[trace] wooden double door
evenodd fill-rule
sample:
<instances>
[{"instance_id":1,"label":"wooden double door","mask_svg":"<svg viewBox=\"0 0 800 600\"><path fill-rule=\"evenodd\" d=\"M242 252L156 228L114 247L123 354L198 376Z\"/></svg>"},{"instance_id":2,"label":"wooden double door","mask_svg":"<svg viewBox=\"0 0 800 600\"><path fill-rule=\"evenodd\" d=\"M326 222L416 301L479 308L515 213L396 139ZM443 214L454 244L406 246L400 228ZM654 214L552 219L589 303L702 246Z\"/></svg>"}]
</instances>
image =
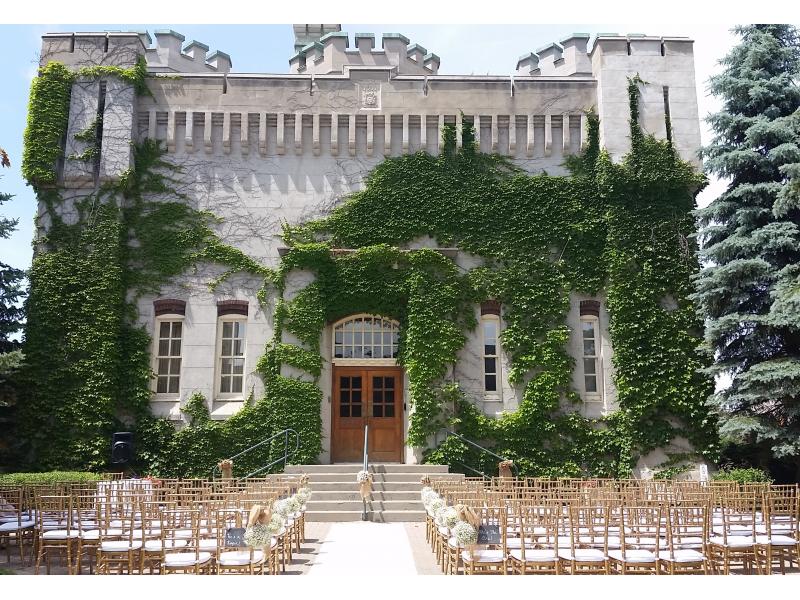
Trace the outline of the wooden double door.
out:
<instances>
[{"instance_id":1,"label":"wooden double door","mask_svg":"<svg viewBox=\"0 0 800 600\"><path fill-rule=\"evenodd\" d=\"M404 414L403 391L403 370L398 367L334 367L333 379L332 426L331 446L333 462L360 462L363 458L364 426L368 425L368 448L370 461L402 462L403 444L403 418Z\"/></svg>"}]
</instances>

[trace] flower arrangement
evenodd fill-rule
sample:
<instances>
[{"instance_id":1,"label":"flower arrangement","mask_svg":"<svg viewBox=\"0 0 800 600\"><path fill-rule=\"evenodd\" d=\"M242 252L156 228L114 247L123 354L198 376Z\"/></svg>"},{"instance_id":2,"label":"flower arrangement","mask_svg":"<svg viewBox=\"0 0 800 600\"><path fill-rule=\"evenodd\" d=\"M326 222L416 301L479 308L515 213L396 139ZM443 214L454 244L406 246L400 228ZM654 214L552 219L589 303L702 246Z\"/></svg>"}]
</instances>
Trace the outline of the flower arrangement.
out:
<instances>
[{"instance_id":1,"label":"flower arrangement","mask_svg":"<svg viewBox=\"0 0 800 600\"><path fill-rule=\"evenodd\" d=\"M429 503L428 508L431 514L436 515L439 510L445 506L445 501L438 496Z\"/></svg>"},{"instance_id":2,"label":"flower arrangement","mask_svg":"<svg viewBox=\"0 0 800 600\"><path fill-rule=\"evenodd\" d=\"M470 546L477 543L478 533L475 527L464 521L458 521L452 529L452 533L459 545L460 546Z\"/></svg>"},{"instance_id":3,"label":"flower arrangement","mask_svg":"<svg viewBox=\"0 0 800 600\"><path fill-rule=\"evenodd\" d=\"M244 540L247 545L253 547L266 547L271 545L271 540L273 533L271 529L272 520L267 524L256 523L246 528L244 536Z\"/></svg>"},{"instance_id":4,"label":"flower arrangement","mask_svg":"<svg viewBox=\"0 0 800 600\"><path fill-rule=\"evenodd\" d=\"M286 499L281 500L277 500L273 505L273 512L278 515L280 515L285 520L292 511L291 511Z\"/></svg>"},{"instance_id":5,"label":"flower arrangement","mask_svg":"<svg viewBox=\"0 0 800 600\"><path fill-rule=\"evenodd\" d=\"M305 487L300 489L299 489L295 495L302 505L305 505L311 495L311 490Z\"/></svg>"},{"instance_id":6,"label":"flower arrangement","mask_svg":"<svg viewBox=\"0 0 800 600\"><path fill-rule=\"evenodd\" d=\"M435 517L437 525L443 527L452 528L459 522L458 513L454 507L446 506L439 510Z\"/></svg>"},{"instance_id":7,"label":"flower arrangement","mask_svg":"<svg viewBox=\"0 0 800 600\"><path fill-rule=\"evenodd\" d=\"M292 514L299 512L302 507L302 503L297 496L298 495L294 495L285 500L289 509L289 513Z\"/></svg>"},{"instance_id":8,"label":"flower arrangement","mask_svg":"<svg viewBox=\"0 0 800 600\"><path fill-rule=\"evenodd\" d=\"M373 479L373 475L365 470L362 470L357 473L356 480L359 485L359 489L361 497L365 500L371 496Z\"/></svg>"},{"instance_id":9,"label":"flower arrangement","mask_svg":"<svg viewBox=\"0 0 800 600\"><path fill-rule=\"evenodd\" d=\"M423 488L422 495L422 499L423 503L427 508L433 500L440 497L437 493L430 488Z\"/></svg>"},{"instance_id":10,"label":"flower arrangement","mask_svg":"<svg viewBox=\"0 0 800 600\"><path fill-rule=\"evenodd\" d=\"M284 522L282 518L278 515L273 515L268 525L268 528L272 535L278 535L284 527Z\"/></svg>"}]
</instances>

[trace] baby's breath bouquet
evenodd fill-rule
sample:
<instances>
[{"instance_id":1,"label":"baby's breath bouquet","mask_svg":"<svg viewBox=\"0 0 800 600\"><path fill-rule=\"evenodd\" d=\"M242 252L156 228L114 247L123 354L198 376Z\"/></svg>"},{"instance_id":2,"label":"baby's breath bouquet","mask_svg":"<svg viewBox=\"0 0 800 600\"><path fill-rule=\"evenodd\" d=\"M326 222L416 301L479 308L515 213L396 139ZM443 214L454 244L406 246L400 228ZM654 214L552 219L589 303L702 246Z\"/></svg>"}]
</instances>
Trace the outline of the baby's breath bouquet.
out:
<instances>
[{"instance_id":1,"label":"baby's breath bouquet","mask_svg":"<svg viewBox=\"0 0 800 600\"><path fill-rule=\"evenodd\" d=\"M428 510L429 510L431 514L435 516L439 510L445 506L445 502L438 496L430 502L428 506Z\"/></svg>"},{"instance_id":2,"label":"baby's breath bouquet","mask_svg":"<svg viewBox=\"0 0 800 600\"><path fill-rule=\"evenodd\" d=\"M283 530L284 526L284 520L278 515L273 515L267 527L271 534L272 535L277 535Z\"/></svg>"},{"instance_id":3,"label":"baby's breath bouquet","mask_svg":"<svg viewBox=\"0 0 800 600\"><path fill-rule=\"evenodd\" d=\"M458 523L458 514L454 507L446 506L439 510L436 516L436 524L442 527L452 528Z\"/></svg>"},{"instance_id":4,"label":"baby's breath bouquet","mask_svg":"<svg viewBox=\"0 0 800 600\"><path fill-rule=\"evenodd\" d=\"M297 495L293 495L286 500L287 504L289 508L289 513L292 514L299 512L302 507L302 503Z\"/></svg>"},{"instance_id":5,"label":"baby's breath bouquet","mask_svg":"<svg viewBox=\"0 0 800 600\"><path fill-rule=\"evenodd\" d=\"M261 548L266 546L270 546L273 533L270 528L271 522L268 524L264 524L256 523L246 528L244 536L244 541L248 546Z\"/></svg>"},{"instance_id":6,"label":"baby's breath bouquet","mask_svg":"<svg viewBox=\"0 0 800 600\"><path fill-rule=\"evenodd\" d=\"M310 488L300 488L295 495L302 505L305 505L310 497Z\"/></svg>"},{"instance_id":7,"label":"baby's breath bouquet","mask_svg":"<svg viewBox=\"0 0 800 600\"><path fill-rule=\"evenodd\" d=\"M465 547L474 545L477 543L478 533L476 529L470 524L464 521L458 521L452 529L452 533L460 546Z\"/></svg>"},{"instance_id":8,"label":"baby's breath bouquet","mask_svg":"<svg viewBox=\"0 0 800 600\"><path fill-rule=\"evenodd\" d=\"M429 488L427 491L423 491L422 496L422 500L427 509L433 501L440 497L436 492Z\"/></svg>"},{"instance_id":9,"label":"baby's breath bouquet","mask_svg":"<svg viewBox=\"0 0 800 600\"><path fill-rule=\"evenodd\" d=\"M289 505L286 499L278 500L273 504L273 513L281 516L285 520L291 512Z\"/></svg>"}]
</instances>

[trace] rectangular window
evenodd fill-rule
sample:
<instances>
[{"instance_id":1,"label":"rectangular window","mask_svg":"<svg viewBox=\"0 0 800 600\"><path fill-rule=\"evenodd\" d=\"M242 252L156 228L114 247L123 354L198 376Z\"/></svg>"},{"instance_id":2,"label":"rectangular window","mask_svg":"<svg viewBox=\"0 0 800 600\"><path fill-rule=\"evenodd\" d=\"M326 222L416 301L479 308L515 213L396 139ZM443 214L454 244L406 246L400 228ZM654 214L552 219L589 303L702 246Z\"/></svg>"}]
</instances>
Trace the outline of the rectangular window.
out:
<instances>
[{"instance_id":1,"label":"rectangular window","mask_svg":"<svg viewBox=\"0 0 800 600\"><path fill-rule=\"evenodd\" d=\"M499 319L492 315L487 315L482 318L483 341L484 387L486 394L490 396L496 396L498 392L499 359L498 350L498 339Z\"/></svg>"},{"instance_id":2,"label":"rectangular window","mask_svg":"<svg viewBox=\"0 0 800 600\"><path fill-rule=\"evenodd\" d=\"M157 322L157 340L155 373L156 371L156 394L177 395L179 394L180 380L181 356L182 321L168 321L162 320Z\"/></svg>"},{"instance_id":3,"label":"rectangular window","mask_svg":"<svg viewBox=\"0 0 800 600\"><path fill-rule=\"evenodd\" d=\"M221 325L221 340L219 364L220 381L219 390L220 395L242 395L244 384L245 350L246 334L246 322L242 320L222 320Z\"/></svg>"},{"instance_id":4,"label":"rectangular window","mask_svg":"<svg viewBox=\"0 0 800 600\"><path fill-rule=\"evenodd\" d=\"M598 399L600 395L599 376L599 351L598 320L595 318L583 318L581 322L582 336L582 353L584 380L584 391L587 398L594 399Z\"/></svg>"}]
</instances>

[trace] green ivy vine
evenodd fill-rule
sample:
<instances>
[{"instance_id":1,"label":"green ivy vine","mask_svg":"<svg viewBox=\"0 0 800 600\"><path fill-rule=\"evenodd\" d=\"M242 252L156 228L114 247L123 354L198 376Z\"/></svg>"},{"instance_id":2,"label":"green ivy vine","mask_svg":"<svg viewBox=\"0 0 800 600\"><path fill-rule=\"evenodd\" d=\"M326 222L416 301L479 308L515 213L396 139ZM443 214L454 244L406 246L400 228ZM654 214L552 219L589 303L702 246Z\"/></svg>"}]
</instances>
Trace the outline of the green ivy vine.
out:
<instances>
[{"instance_id":1,"label":"green ivy vine","mask_svg":"<svg viewBox=\"0 0 800 600\"><path fill-rule=\"evenodd\" d=\"M25 370L29 398L21 404L19 435L27 462L39 468L104 467L111 431L135 426L142 467L159 476L206 476L217 462L287 427L299 432L302 446L294 462L316 462L322 448L321 333L327 324L355 312L381 314L401 323L399 360L408 374L412 413L406 443L424 448L440 428L446 425L516 461L521 475L627 476L639 455L684 435L701 455L713 458L717 451L716 427L703 405L712 383L699 374L699 323L689 300L690 278L698 267L691 239L693 196L704 182L667 142L644 135L638 124L639 79L629 81L632 151L617 164L599 146L598 119L589 113L589 143L581 154L567 159L570 176L528 175L503 157L478 153L471 126L465 121L460 149L452 126L445 127L443 152L437 158L424 152L384 160L368 176L363 190L352 195L326 218L284 229L288 250L276 272L220 240L214 232L215 215L190 208L173 187L177 170L155 141L136 146L134 167L119 181L73 203L78 220L67 222L61 217L64 202L53 185L69 114L69 92L76 73L50 62L33 83L23 169L45 209L49 225L32 264ZM266 393L225 421L212 421L205 398L194 394L184 409L190 420L182 429L151 415L150 336L137 323L136 301L202 261L224 264L227 271L208 284L213 288L237 271L264 279L259 299L266 308L269 289L275 288L274 333L257 365ZM606 294L619 410L599 421L582 418L571 405L581 400L571 386L574 363L566 349L570 333L565 324L571 293ZM487 298L501 301L505 328L500 341L511 362L508 380L522 392L519 409L496 418L486 416L470 402L449 375L468 332L476 326L474 306ZM425 454L429 462L494 468L452 437ZM425 236L483 259L481 266L465 271L435 249L407 250L408 243ZM146 93L144 62L129 70L105 66L78 71L82 76L117 77L133 82L139 93ZM282 453L281 441L236 464L238 473L254 469ZM311 271L313 282L295 291L290 278L297 271Z\"/></svg>"},{"instance_id":2,"label":"green ivy vine","mask_svg":"<svg viewBox=\"0 0 800 600\"><path fill-rule=\"evenodd\" d=\"M571 176L527 175L503 157L478 153L470 124L463 125L463 148L456 149L454 128L444 127L442 155L435 157L424 152L385 160L369 174L364 188L323 219L287 229L284 237L292 248L282 261L281 278L296 269L314 272L315 281L289 301L282 300L276 311L285 329L299 338L307 372L317 377L320 332L326 324L348 314L363 312L385 315L401 322L400 362L408 372L412 409L407 444L424 447L441 427L446 425L516 461L521 474L549 476L628 476L638 457L680 436L686 436L700 455L713 458L718 450L715 424L704 406L712 384L698 372L704 364L697 352L700 324L688 299L691 276L698 267L690 237L695 228L689 212L705 179L680 158L671 143L644 134L638 124L639 77L629 81L631 152L617 164L599 147L599 119L589 113L589 143L581 154L566 160ZM445 375L465 340L464 331L474 327L473 305L488 298L500 300L506 325L500 341L511 360L509 381L522 389L520 409L497 418L484 416ZM603 419L588 420L567 406L581 401L571 385L574 362L566 350L570 332L564 324L571 292L607 295L619 410ZM491 473L495 465L452 437L426 453L429 462L477 466ZM484 265L464 273L434 250L400 251L400 247L426 235L435 238L440 246L455 247L484 259ZM274 348L273 360L304 369L282 344Z\"/></svg>"}]
</instances>

